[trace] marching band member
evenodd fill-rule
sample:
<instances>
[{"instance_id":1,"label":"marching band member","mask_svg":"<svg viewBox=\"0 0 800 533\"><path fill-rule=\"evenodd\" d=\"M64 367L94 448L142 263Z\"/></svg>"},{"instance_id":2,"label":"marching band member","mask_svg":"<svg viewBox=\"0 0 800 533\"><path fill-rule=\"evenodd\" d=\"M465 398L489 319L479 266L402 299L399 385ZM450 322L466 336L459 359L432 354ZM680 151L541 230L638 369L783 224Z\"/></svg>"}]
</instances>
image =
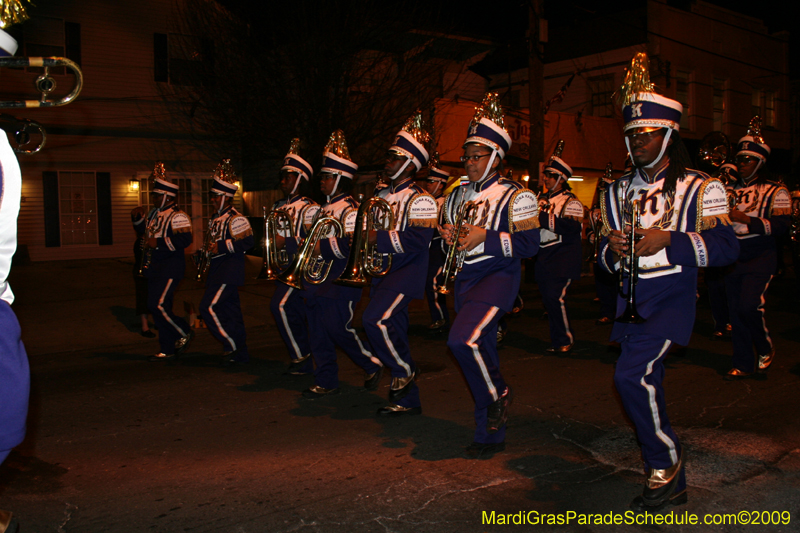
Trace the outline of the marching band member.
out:
<instances>
[{"instance_id":1,"label":"marching band member","mask_svg":"<svg viewBox=\"0 0 800 533\"><path fill-rule=\"evenodd\" d=\"M408 339L408 306L411 300L424 298L424 285L429 259L429 248L438 216L436 200L414 183L413 176L428 162L429 154L426 146L431 138L423 126L421 112L417 111L406 123L396 137L388 152L384 170L391 182L389 187L378 191L377 196L388 203L395 215L394 229L369 232L369 241L380 254L392 254L391 268L385 276L372 278L371 299L362 316L362 322L375 355L391 372L392 379L388 397L390 404L378 410L377 415L392 417L421 414L421 404L418 387L415 382L418 370L411 357Z\"/></svg>"},{"instance_id":2,"label":"marching band member","mask_svg":"<svg viewBox=\"0 0 800 533\"><path fill-rule=\"evenodd\" d=\"M337 345L365 372L364 389L376 390L383 373L383 367L362 342L352 325L354 310L363 293L361 287L347 287L333 283L346 269L348 241L355 228L355 218L358 204L351 195L353 176L358 167L351 159L342 130L338 130L331 135L324 152L321 172L320 187L328 202L320 208L319 217L332 217L341 223L345 233L342 237L322 239L316 244L315 255L322 255L322 260L333 261L326 279L307 297L309 325L314 334L310 336L311 351L316 367L314 374L314 385L302 392L304 398L313 399L340 393L336 350Z\"/></svg>"},{"instance_id":3,"label":"marching band member","mask_svg":"<svg viewBox=\"0 0 800 533\"><path fill-rule=\"evenodd\" d=\"M456 244L458 250L466 253L462 270L457 275L454 288L456 317L449 334L448 345L460 365L475 401L474 413L476 425L474 440L464 451L468 457L487 458L505 448L506 423L513 392L500 373L497 346L498 321L514 308L514 301L521 283L521 259L537 254L539 240L537 195L519 184L501 177L501 162L511 145L511 139L504 127L504 118L495 93L487 93L470 124L462 158L469 181L448 195L444 208L445 224L439 229L448 247ZM458 235L453 225L465 202L473 202L476 207L474 224L465 223Z\"/></svg>"},{"instance_id":4,"label":"marching band member","mask_svg":"<svg viewBox=\"0 0 800 533\"><path fill-rule=\"evenodd\" d=\"M734 267L727 266L725 267L706 267L704 274L704 280L707 288L710 307L714 324L712 335L712 340L721 340L725 338L726 333L730 333L731 328L725 284L725 274ZM720 166L716 176L726 187L729 204L729 210L733 209L731 201L735 185L740 181L737 167L732 163L725 163Z\"/></svg>"},{"instance_id":5,"label":"marching band member","mask_svg":"<svg viewBox=\"0 0 800 533\"><path fill-rule=\"evenodd\" d=\"M589 214L590 225L586 233L593 250L592 259L596 298L600 305L600 317L595 321L595 325L612 325L616 314L616 304L618 288L616 276L602 269L596 260L601 238L600 234L602 227L602 215L599 202L603 191L614 181L612 163L608 163L605 175L599 178L596 190L596 197L593 201L593 207Z\"/></svg>"},{"instance_id":6,"label":"marching band member","mask_svg":"<svg viewBox=\"0 0 800 533\"><path fill-rule=\"evenodd\" d=\"M293 228L282 228L283 232L278 232L276 246L278 250L285 249L287 256L291 259L297 251L298 243L306 234L306 230L310 225L319 208L315 202L310 199L310 179L313 174L313 168L300 154L300 140L296 138L291 141L290 147L280 171L280 187L285 197L274 204L271 210L284 209L292 218ZM287 370L288 375L303 375L312 373L314 369L309 340L307 309L305 303L306 290L300 290L281 283L276 283L270 306L277 328L288 350L291 362Z\"/></svg>"},{"instance_id":7,"label":"marching band member","mask_svg":"<svg viewBox=\"0 0 800 533\"><path fill-rule=\"evenodd\" d=\"M733 270L724 277L732 328L733 354L732 367L723 378L728 381L749 378L754 372L765 373L774 360L775 349L766 327L764 315L765 296L777 265L776 238L787 231L791 224L791 197L786 187L763 178L764 172L759 173L771 152L761 135L759 116L753 118L747 135L739 140L736 163L742 182L733 189L737 199L737 207L730 212L741 250Z\"/></svg>"},{"instance_id":8,"label":"marching band member","mask_svg":"<svg viewBox=\"0 0 800 533\"><path fill-rule=\"evenodd\" d=\"M185 266L184 250L192 244L191 219L177 206L176 199L179 187L166 179L164 165L158 162L152 174L151 202L156 208L149 213L145 222L147 243L145 253L149 255L149 264L144 272L148 280L148 306L158 330L160 352L149 358L150 362L170 359L182 353L194 337L194 333L185 320L173 313L173 303L174 293L184 276Z\"/></svg>"},{"instance_id":9,"label":"marching band member","mask_svg":"<svg viewBox=\"0 0 800 533\"><path fill-rule=\"evenodd\" d=\"M200 313L210 333L223 344L225 352L219 364L225 366L249 362L250 358L246 343L246 335L239 296L238 287L244 285L245 251L253 247L254 241L252 229L247 219L233 207L232 200L238 188L234 171L229 159L225 159L215 170L209 193L211 203L215 211L209 222L209 248L200 253L208 253L211 257L207 275L206 290L200 304Z\"/></svg>"},{"instance_id":10,"label":"marching band member","mask_svg":"<svg viewBox=\"0 0 800 533\"><path fill-rule=\"evenodd\" d=\"M640 53L635 56L622 89L625 140L635 168L608 187L601 202L605 234L598 259L604 269L612 273L621 268L621 261L638 270L638 281L622 274L637 297L629 309L637 309L640 317L614 323L611 340L621 342L621 354L616 365L614 381L627 414L635 426L647 474L643 492L630 505L636 512L653 511L671 504L678 505L687 501L683 451L667 417L663 380L665 371L663 362L672 343L688 344L694 324L698 267L726 265L736 259L738 246L728 218L725 188L719 181L686 167L690 160L678 132L682 108L680 103L654 93L649 80L647 55ZM641 210L640 226L630 216L635 203ZM619 298L618 308L622 315L630 314L624 299ZM631 241L635 244L635 258L627 257ZM628 237L634 225L637 240Z\"/></svg>"},{"instance_id":11,"label":"marching band member","mask_svg":"<svg viewBox=\"0 0 800 533\"><path fill-rule=\"evenodd\" d=\"M570 351L574 343L574 337L570 327L566 304L566 293L572 281L580 278L582 258L581 236L583 212L583 205L571 191L568 181L573 172L570 166L560 158L565 142L559 141L553 155L543 171L544 183L548 193L540 200L539 211L540 237L540 247L535 268L536 279L549 320L551 346L547 352L566 353ZM541 209L544 204L547 208Z\"/></svg>"},{"instance_id":12,"label":"marching band member","mask_svg":"<svg viewBox=\"0 0 800 533\"><path fill-rule=\"evenodd\" d=\"M425 285L425 290L432 321L428 329L436 333L441 333L449 325L449 313L447 308L446 295L441 293L437 289L443 282L442 274L444 262L444 255L441 245L441 237L436 230L430 247L428 270ZM427 177L416 181L417 185L436 199L438 212L441 213L445 198L443 192L450 174L439 168L439 153L435 151L428 164L428 173Z\"/></svg>"}]
</instances>

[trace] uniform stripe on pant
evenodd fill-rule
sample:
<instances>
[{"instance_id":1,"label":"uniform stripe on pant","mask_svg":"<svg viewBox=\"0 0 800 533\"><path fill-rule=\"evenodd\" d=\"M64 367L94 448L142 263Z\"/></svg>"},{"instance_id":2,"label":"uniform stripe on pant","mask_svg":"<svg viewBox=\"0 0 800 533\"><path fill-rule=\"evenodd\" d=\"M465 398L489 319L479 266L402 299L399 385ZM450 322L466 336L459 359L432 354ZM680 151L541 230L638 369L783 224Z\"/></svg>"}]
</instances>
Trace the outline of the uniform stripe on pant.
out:
<instances>
[{"instance_id":1,"label":"uniform stripe on pant","mask_svg":"<svg viewBox=\"0 0 800 533\"><path fill-rule=\"evenodd\" d=\"M285 309L286 303L295 289L293 288L289 288L279 304L280 315L287 335L290 339L293 350L295 351L296 359L299 359L307 355L302 353L290 327Z\"/></svg>"},{"instance_id":2,"label":"uniform stripe on pant","mask_svg":"<svg viewBox=\"0 0 800 533\"><path fill-rule=\"evenodd\" d=\"M476 341L481 337L483 330L492 320L499 310L497 307L492 307L473 331L467 344L472 351L473 357L480 370L490 395L495 402L498 398L497 391L492 381Z\"/></svg>"},{"instance_id":3,"label":"uniform stripe on pant","mask_svg":"<svg viewBox=\"0 0 800 533\"><path fill-rule=\"evenodd\" d=\"M385 321L390 319L394 310L402 301L404 297L403 293L399 293L389 308L385 312L377 323L377 325L381 332L387 347L388 348L396 363L406 371L406 376L411 376L412 373L410 365L401 359L394 345L391 341L389 336L388 329L384 323Z\"/></svg>"},{"instance_id":4,"label":"uniform stripe on pant","mask_svg":"<svg viewBox=\"0 0 800 533\"><path fill-rule=\"evenodd\" d=\"M571 332L565 304L565 296L569 286L570 286L572 280L568 278L566 283L559 297L559 303L562 317L566 334L569 339L569 343L571 344L574 342L574 338Z\"/></svg>"},{"instance_id":5,"label":"uniform stripe on pant","mask_svg":"<svg viewBox=\"0 0 800 533\"><path fill-rule=\"evenodd\" d=\"M171 287L173 282L173 278L169 278L167 283L159 299L157 308L160 312L165 320L174 327L175 330L179 333L181 337L185 337L187 335L172 319L166 311L163 305L166 297Z\"/></svg>"},{"instance_id":6,"label":"uniform stripe on pant","mask_svg":"<svg viewBox=\"0 0 800 533\"><path fill-rule=\"evenodd\" d=\"M368 357L377 364L380 364L380 361L370 352L365 348L360 338L354 328L352 328L352 321L354 317L353 302L350 300L349 305L350 316L348 321L345 326L345 330L351 334L357 343L361 352L364 356Z\"/></svg>"},{"instance_id":7,"label":"uniform stripe on pant","mask_svg":"<svg viewBox=\"0 0 800 533\"><path fill-rule=\"evenodd\" d=\"M662 348L657 357L648 363L645 375L641 378L640 383L648 392L649 402L651 414L656 434L662 442L668 446L670 457L673 463L677 463L678 459L675 443L662 430L660 417L658 407L656 400L656 391L654 387L646 382L645 378L653 373L653 364L663 356L669 348L671 344L671 340L666 340Z\"/></svg>"},{"instance_id":8,"label":"uniform stripe on pant","mask_svg":"<svg viewBox=\"0 0 800 533\"><path fill-rule=\"evenodd\" d=\"M228 341L233 351L238 350L235 342L231 336L226 332L213 308L217 303L226 287L226 284L222 284L215 295L208 307L208 311L221 335Z\"/></svg>"}]
</instances>

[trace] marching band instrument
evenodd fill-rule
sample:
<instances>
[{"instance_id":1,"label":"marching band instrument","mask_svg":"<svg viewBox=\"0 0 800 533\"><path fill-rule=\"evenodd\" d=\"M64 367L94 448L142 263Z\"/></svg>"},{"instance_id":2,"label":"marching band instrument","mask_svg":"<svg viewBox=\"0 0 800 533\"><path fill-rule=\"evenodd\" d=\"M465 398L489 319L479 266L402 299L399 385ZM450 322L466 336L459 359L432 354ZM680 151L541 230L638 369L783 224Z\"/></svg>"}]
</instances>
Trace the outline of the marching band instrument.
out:
<instances>
[{"instance_id":1,"label":"marching band instrument","mask_svg":"<svg viewBox=\"0 0 800 533\"><path fill-rule=\"evenodd\" d=\"M209 228L205 236L202 248L197 254L196 259L196 273L195 280L201 282L203 279L210 266L211 260L211 250L210 252L211 245L217 241L216 235L211 228L211 223Z\"/></svg>"},{"instance_id":2,"label":"marching band instrument","mask_svg":"<svg viewBox=\"0 0 800 533\"><path fill-rule=\"evenodd\" d=\"M631 226L627 239L628 250L625 258L621 259L621 267L619 273L619 293L626 301L626 307L622 314L614 320L617 322L631 324L640 324L647 320L640 316L636 307L635 287L638 282L639 272L638 259L635 255L635 243L641 237L636 235L635 230L640 228L641 216L639 202L633 200L629 212L630 216L628 224ZM628 273L628 291L626 295L624 289L624 274L626 270Z\"/></svg>"},{"instance_id":3,"label":"marching band instrument","mask_svg":"<svg viewBox=\"0 0 800 533\"><path fill-rule=\"evenodd\" d=\"M265 227L263 261L262 268L256 279L265 279L269 281L273 281L277 279L279 272L284 270L289 265L289 259L285 249L277 250L277 237L281 230L288 229L291 238L295 237L293 229L294 228L292 216L284 209L274 209L271 213L267 214L267 207L262 207L264 215L264 221Z\"/></svg>"},{"instance_id":4,"label":"marching band instrument","mask_svg":"<svg viewBox=\"0 0 800 533\"><path fill-rule=\"evenodd\" d=\"M466 250L458 251L458 240L465 229L464 224L473 225L477 216L478 210L478 206L475 202L469 201L464 201L465 189L462 188L462 194L461 203L456 214L453 226L453 233L454 237L453 242L448 248L443 269L443 276L444 280L442 284L436 287L436 291L441 294L448 294L451 292L448 286L453 285L458 274L462 269L467 252Z\"/></svg>"},{"instance_id":5,"label":"marching band instrument","mask_svg":"<svg viewBox=\"0 0 800 533\"><path fill-rule=\"evenodd\" d=\"M40 95L39 100L22 100L0 101L0 108L22 108L45 107L56 107L66 105L73 101L81 92L83 84L83 76L81 70L76 63L66 58L60 57L15 57L0 57L0 67L20 68L25 67L42 67L45 71L36 79L35 86ZM58 100L52 101L47 99L55 89L57 84L49 72L50 67L62 67L66 67L75 74L75 84L70 93Z\"/></svg>"},{"instance_id":6,"label":"marching band instrument","mask_svg":"<svg viewBox=\"0 0 800 533\"><path fill-rule=\"evenodd\" d=\"M712 131L703 138L698 151L697 162L697 168L711 175L715 175L728 158L731 152L731 145L727 136L722 131Z\"/></svg>"},{"instance_id":7,"label":"marching band instrument","mask_svg":"<svg viewBox=\"0 0 800 533\"><path fill-rule=\"evenodd\" d=\"M362 202L356 216L353 240L346 267L343 273L334 283L341 285L353 287L363 287L370 284L370 277L381 277L386 275L391 267L392 257L388 254L386 267L382 268L384 255L377 253L376 246L369 244L369 233L374 230L392 230L395 226L395 217L391 207L387 201L377 196L373 196Z\"/></svg>"},{"instance_id":8,"label":"marching band instrument","mask_svg":"<svg viewBox=\"0 0 800 533\"><path fill-rule=\"evenodd\" d=\"M12 149L17 153L29 155L39 152L44 147L46 140L46 131L38 122L27 119L21 119L5 114L0 114L0 129L13 134L18 146ZM36 147L27 149L21 148L31 142L31 133L37 134L41 136L41 140Z\"/></svg>"},{"instance_id":9,"label":"marching band instrument","mask_svg":"<svg viewBox=\"0 0 800 533\"><path fill-rule=\"evenodd\" d=\"M149 266L151 261L152 255L151 249L148 245L148 233L146 229L140 240L139 244L140 248L140 255L136 273L137 277L144 277L144 272Z\"/></svg>"},{"instance_id":10,"label":"marching band instrument","mask_svg":"<svg viewBox=\"0 0 800 533\"><path fill-rule=\"evenodd\" d=\"M609 162L605 170L604 176L598 179L595 192L595 203L589 214L589 220L594 236L594 241L592 244L592 257L588 260L592 263L596 262L599 254L600 238L600 233L603 226L602 217L599 211L600 207L601 192L607 183L610 183L613 179L613 167L612 162Z\"/></svg>"},{"instance_id":11,"label":"marching band instrument","mask_svg":"<svg viewBox=\"0 0 800 533\"><path fill-rule=\"evenodd\" d=\"M320 239L326 238L330 230L334 230L334 237L338 238L344 235L344 229L341 223L332 216L318 216L292 262L284 272L277 276L277 280L297 290L303 290L304 286L303 281L313 284L320 284L325 281L333 264L333 260L325 262L320 257L312 255L316 246Z\"/></svg>"}]
</instances>

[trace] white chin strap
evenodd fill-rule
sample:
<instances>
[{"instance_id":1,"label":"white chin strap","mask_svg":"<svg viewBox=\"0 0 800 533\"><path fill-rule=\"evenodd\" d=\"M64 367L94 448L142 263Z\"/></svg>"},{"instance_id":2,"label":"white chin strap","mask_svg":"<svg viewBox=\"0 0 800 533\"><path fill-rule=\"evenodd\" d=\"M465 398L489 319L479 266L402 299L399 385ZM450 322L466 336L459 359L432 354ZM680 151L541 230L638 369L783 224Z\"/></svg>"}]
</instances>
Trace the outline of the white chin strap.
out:
<instances>
[{"instance_id":1,"label":"white chin strap","mask_svg":"<svg viewBox=\"0 0 800 533\"><path fill-rule=\"evenodd\" d=\"M338 185L342 176L341 174L337 174L337 177L333 188L330 195L327 196L327 201L329 204L331 199L336 193L336 191L338 187Z\"/></svg>"},{"instance_id":2,"label":"white chin strap","mask_svg":"<svg viewBox=\"0 0 800 533\"><path fill-rule=\"evenodd\" d=\"M668 142L671 136L673 130L670 128L668 128L663 141L661 149L658 156L649 164L641 168L651 168L656 165L660 161L664 154L668 146ZM625 140L629 155L632 161L634 161L631 149L629 137L625 136Z\"/></svg>"},{"instance_id":3,"label":"white chin strap","mask_svg":"<svg viewBox=\"0 0 800 533\"><path fill-rule=\"evenodd\" d=\"M162 199L161 204L158 209L162 209L165 205L167 203L168 195L166 194L162 194Z\"/></svg>"},{"instance_id":4,"label":"white chin strap","mask_svg":"<svg viewBox=\"0 0 800 533\"><path fill-rule=\"evenodd\" d=\"M481 178L477 181L479 183L483 182L492 171L492 165L495 160L498 153L496 149L493 149L485 171Z\"/></svg>"},{"instance_id":5,"label":"white chin strap","mask_svg":"<svg viewBox=\"0 0 800 533\"><path fill-rule=\"evenodd\" d=\"M765 161L766 160L764 160L760 158L756 158L758 159L758 163L752 173L748 176L743 178L743 182L748 182L757 175L758 171L763 165Z\"/></svg>"},{"instance_id":6,"label":"white chin strap","mask_svg":"<svg viewBox=\"0 0 800 533\"><path fill-rule=\"evenodd\" d=\"M299 186L300 181L303 179L302 175L298 174L298 176L292 189L289 194L290 196L296 193L297 190Z\"/></svg>"},{"instance_id":7,"label":"white chin strap","mask_svg":"<svg viewBox=\"0 0 800 533\"><path fill-rule=\"evenodd\" d=\"M409 157L403 165L395 174L389 177L389 180L393 181L399 177L406 169L412 161Z\"/></svg>"}]
</instances>

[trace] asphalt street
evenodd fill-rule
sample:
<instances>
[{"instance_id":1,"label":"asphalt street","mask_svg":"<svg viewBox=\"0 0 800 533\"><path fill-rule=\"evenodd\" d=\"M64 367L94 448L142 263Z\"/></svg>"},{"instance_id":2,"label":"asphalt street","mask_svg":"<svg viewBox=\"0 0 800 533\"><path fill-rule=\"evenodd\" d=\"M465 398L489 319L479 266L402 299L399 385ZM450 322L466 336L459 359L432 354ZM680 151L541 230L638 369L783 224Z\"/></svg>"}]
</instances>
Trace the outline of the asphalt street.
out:
<instances>
[{"instance_id":1,"label":"asphalt street","mask_svg":"<svg viewBox=\"0 0 800 533\"><path fill-rule=\"evenodd\" d=\"M22 532L367 532L600 531L799 531L800 525L800 328L793 272L772 282L767 299L767 321L778 355L767 377L730 383L721 379L730 366L731 342L711 340L712 322L704 293L699 300L695 333L686 352L669 355L665 384L669 417L686 450L689 503L674 509L673 522L696 514L700 525L580 524L585 515L625 519L628 503L640 492L644 477L634 433L611 383L617 354L607 346L610 327L594 325L600 309L593 299L593 277L586 277L572 286L569 301L576 346L569 355L547 355L548 334L535 284L523 284L524 311L509 320L511 329L500 352L502 371L515 390L505 451L485 460L464 459L461 451L473 438L473 405L466 383L446 346L446 335L429 335L427 305L421 301L411 304L411 350L421 370L422 416L384 420L374 415L386 402L388 376L375 393L362 391L363 373L342 354L340 360L341 395L317 400L302 399L300 392L312 384L312 378L283 375L288 358L268 310L273 284L252 280L240 289L252 363L227 369L216 366L222 347L202 328L185 356L174 362L147 362L158 344L137 334L131 259L15 264L10 280L33 374L28 438L0 468L0 507L18 515ZM187 278L176 295L176 311L199 303L203 287ZM560 515L565 525L535 524L546 514ZM733 520L751 524L703 525L702 520ZM248 266L251 279L260 265L254 259ZM753 525L759 521L779 521L778 525ZM364 295L355 324L359 328Z\"/></svg>"}]
</instances>

